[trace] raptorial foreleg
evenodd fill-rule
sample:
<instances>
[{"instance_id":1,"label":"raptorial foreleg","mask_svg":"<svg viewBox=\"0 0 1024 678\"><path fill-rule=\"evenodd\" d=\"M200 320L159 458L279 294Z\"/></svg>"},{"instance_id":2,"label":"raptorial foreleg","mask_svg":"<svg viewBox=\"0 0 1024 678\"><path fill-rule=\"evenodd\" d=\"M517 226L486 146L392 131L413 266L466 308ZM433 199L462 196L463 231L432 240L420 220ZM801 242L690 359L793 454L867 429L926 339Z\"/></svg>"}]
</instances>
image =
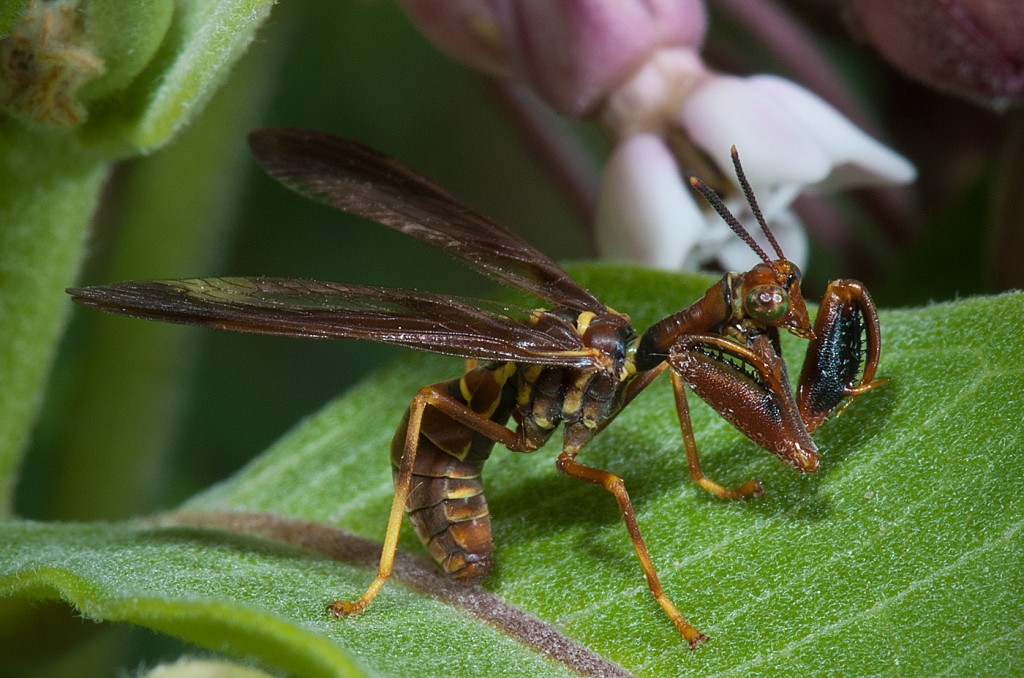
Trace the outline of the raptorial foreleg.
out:
<instances>
[{"instance_id":1,"label":"raptorial foreleg","mask_svg":"<svg viewBox=\"0 0 1024 678\"><path fill-rule=\"evenodd\" d=\"M818 312L814 327L814 336L808 348L802 370L797 395L798 409L807 429L812 431L837 407L846 400L840 411L857 397L870 390L885 383L888 379L874 380L880 356L881 332L876 308L863 284L854 280L837 280L829 283Z\"/></svg>"}]
</instances>

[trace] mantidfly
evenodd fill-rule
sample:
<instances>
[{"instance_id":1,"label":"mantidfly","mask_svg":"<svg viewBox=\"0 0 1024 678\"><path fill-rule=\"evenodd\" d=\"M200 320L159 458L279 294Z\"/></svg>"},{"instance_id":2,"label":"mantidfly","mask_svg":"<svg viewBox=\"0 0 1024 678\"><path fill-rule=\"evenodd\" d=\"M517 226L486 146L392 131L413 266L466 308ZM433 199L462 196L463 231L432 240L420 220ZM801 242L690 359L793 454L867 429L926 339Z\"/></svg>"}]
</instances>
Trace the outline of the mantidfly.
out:
<instances>
[{"instance_id":1,"label":"mantidfly","mask_svg":"<svg viewBox=\"0 0 1024 678\"><path fill-rule=\"evenodd\" d=\"M335 617L358 614L367 608L391 574L403 513L444 571L455 580L475 584L491 570L493 546L481 472L495 442L522 454L540 449L561 423L564 437L555 467L563 474L604 488L616 499L651 593L693 649L707 638L684 618L663 590L621 477L580 462L577 454L641 391L667 368L674 393L691 480L715 496L728 500L764 494L760 481L751 480L731 489L702 474L687 405L687 386L753 441L803 473L816 472L819 458L810 434L832 410L886 381L874 379L880 352L880 328L875 307L861 282L840 279L829 284L812 328L802 295L798 267L786 259L766 224L733 148L735 171L751 210L775 253L770 257L725 206L717 194L696 178L690 181L762 261L748 271L726 273L703 297L638 334L626 316L606 306L536 248L458 202L450 194L398 162L358 144L316 132L283 128L254 131L249 138L254 155L269 175L303 196L375 221L446 251L488 276L548 302L551 309L537 310L413 291L315 281L257 277L138 281L68 290L75 301L117 314L245 332L308 337L366 339L468 359L463 376L423 388L415 395L392 441L391 458L395 489L377 575L358 600L338 600L327 608ZM780 347L780 328L810 342L794 397Z\"/></svg>"}]
</instances>

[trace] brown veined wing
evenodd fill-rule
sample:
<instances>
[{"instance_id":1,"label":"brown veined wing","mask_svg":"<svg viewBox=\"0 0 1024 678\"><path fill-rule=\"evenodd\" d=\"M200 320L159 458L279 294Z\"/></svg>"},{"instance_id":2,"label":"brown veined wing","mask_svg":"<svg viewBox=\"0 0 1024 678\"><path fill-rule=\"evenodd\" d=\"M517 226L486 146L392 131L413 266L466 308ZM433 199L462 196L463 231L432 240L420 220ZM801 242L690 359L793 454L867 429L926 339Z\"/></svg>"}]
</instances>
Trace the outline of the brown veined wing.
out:
<instances>
[{"instance_id":1,"label":"brown veined wing","mask_svg":"<svg viewBox=\"0 0 1024 678\"><path fill-rule=\"evenodd\" d=\"M583 346L572 322L555 314L538 312L513 305L406 290L318 281L260 277L230 277L169 280L132 281L67 290L76 302L116 314L140 318L211 327L240 332L320 338L364 339L441 354L491 361L514 361L588 368L598 365L594 351Z\"/></svg>"},{"instance_id":2,"label":"brown veined wing","mask_svg":"<svg viewBox=\"0 0 1024 678\"><path fill-rule=\"evenodd\" d=\"M545 255L524 240L471 209L443 189L403 164L379 152L352 141L314 131L289 128L267 128L250 133L249 142L256 159L269 175L305 197L372 220L450 253L490 277L560 306L599 313L606 311L604 304Z\"/></svg>"}]
</instances>

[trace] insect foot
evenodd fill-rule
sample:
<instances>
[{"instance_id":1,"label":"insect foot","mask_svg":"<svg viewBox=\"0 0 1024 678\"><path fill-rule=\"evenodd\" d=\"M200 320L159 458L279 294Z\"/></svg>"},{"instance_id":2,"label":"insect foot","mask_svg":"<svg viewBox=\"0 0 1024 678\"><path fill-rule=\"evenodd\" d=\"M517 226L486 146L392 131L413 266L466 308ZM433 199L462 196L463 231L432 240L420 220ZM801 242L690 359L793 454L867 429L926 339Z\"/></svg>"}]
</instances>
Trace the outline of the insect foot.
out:
<instances>
[{"instance_id":1,"label":"insect foot","mask_svg":"<svg viewBox=\"0 0 1024 678\"><path fill-rule=\"evenodd\" d=\"M343 600L338 600L327 606L326 611L335 618L339 618L347 616L353 616L359 614L365 609L366 605L362 605L358 603L353 603Z\"/></svg>"},{"instance_id":2,"label":"insect foot","mask_svg":"<svg viewBox=\"0 0 1024 678\"><path fill-rule=\"evenodd\" d=\"M708 636L682 620L682 625L678 620L674 620L677 629L687 642L691 651L695 650L702 644L708 640Z\"/></svg>"}]
</instances>

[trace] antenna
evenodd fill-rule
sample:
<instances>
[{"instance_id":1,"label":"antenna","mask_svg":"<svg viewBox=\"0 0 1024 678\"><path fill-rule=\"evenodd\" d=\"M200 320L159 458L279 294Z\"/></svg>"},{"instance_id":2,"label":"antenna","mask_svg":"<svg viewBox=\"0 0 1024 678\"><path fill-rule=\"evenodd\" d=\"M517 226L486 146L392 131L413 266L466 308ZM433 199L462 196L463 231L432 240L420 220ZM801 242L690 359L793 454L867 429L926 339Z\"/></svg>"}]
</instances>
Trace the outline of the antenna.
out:
<instances>
[{"instance_id":1,"label":"antenna","mask_svg":"<svg viewBox=\"0 0 1024 678\"><path fill-rule=\"evenodd\" d=\"M701 193L706 200L737 235L760 257L763 262L778 272L773 262L750 234L728 209L718 194L697 177L690 177L689 182L692 187ZM763 218L760 218L760 212L756 210L756 205L751 205L761 224L764 225ZM772 237L773 245L778 252L778 247ZM753 196L747 192L748 201Z\"/></svg>"},{"instance_id":2,"label":"antenna","mask_svg":"<svg viewBox=\"0 0 1024 678\"><path fill-rule=\"evenodd\" d=\"M780 259L786 259L778 243L773 234L769 229L756 200L755 196L747 179L741 165L738 152L734 144L731 148L731 155L737 178L752 212L760 226L773 248Z\"/></svg>"}]
</instances>

